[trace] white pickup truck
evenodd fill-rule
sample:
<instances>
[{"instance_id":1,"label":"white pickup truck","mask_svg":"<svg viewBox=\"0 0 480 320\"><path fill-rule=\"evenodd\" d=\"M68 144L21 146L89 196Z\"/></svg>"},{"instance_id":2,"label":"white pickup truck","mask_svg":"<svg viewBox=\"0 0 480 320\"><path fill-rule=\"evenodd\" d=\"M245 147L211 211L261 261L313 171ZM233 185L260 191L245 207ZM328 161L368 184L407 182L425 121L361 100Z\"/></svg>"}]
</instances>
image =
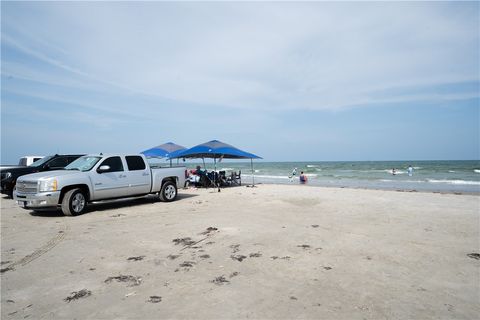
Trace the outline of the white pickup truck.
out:
<instances>
[{"instance_id":1,"label":"white pickup truck","mask_svg":"<svg viewBox=\"0 0 480 320\"><path fill-rule=\"evenodd\" d=\"M6 169L10 169L15 168L29 166L34 163L34 162L43 158L45 157L43 156L25 156L19 159L18 165L0 165L0 170Z\"/></svg>"},{"instance_id":2,"label":"white pickup truck","mask_svg":"<svg viewBox=\"0 0 480 320\"><path fill-rule=\"evenodd\" d=\"M84 212L89 202L112 199L141 196L151 194L157 194L160 200L168 202L176 199L178 187L184 187L186 168L182 166L172 167L151 167L143 155L122 155L112 154L106 155L100 154L82 156L65 167L65 170L50 171L24 175L18 178L14 194L14 200L25 209L39 210L44 209L60 208L65 215L78 215Z\"/></svg>"}]
</instances>

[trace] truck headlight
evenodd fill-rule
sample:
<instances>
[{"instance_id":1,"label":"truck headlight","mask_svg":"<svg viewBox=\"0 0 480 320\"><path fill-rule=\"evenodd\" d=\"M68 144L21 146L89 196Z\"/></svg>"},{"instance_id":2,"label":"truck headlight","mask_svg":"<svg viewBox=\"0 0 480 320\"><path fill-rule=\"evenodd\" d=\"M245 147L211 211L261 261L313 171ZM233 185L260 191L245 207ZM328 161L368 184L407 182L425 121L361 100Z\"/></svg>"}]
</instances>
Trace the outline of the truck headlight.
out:
<instances>
[{"instance_id":1,"label":"truck headlight","mask_svg":"<svg viewBox=\"0 0 480 320\"><path fill-rule=\"evenodd\" d=\"M39 191L42 192L46 192L57 191L57 180L53 179L55 180L40 181L39 186Z\"/></svg>"}]
</instances>

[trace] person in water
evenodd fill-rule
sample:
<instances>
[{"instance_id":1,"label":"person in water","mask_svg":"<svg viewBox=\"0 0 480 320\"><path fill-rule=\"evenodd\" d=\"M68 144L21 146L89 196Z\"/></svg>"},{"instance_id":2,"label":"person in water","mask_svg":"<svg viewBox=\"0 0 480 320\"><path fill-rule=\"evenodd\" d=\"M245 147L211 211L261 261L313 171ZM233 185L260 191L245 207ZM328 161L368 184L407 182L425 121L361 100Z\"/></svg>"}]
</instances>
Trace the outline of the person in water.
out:
<instances>
[{"instance_id":1,"label":"person in water","mask_svg":"<svg viewBox=\"0 0 480 320\"><path fill-rule=\"evenodd\" d=\"M392 168L392 175L396 175L396 171L395 168Z\"/></svg>"},{"instance_id":2,"label":"person in water","mask_svg":"<svg viewBox=\"0 0 480 320\"><path fill-rule=\"evenodd\" d=\"M307 181L307 177L304 173L303 171L302 171L299 178L300 178L300 183L305 184Z\"/></svg>"},{"instance_id":3,"label":"person in water","mask_svg":"<svg viewBox=\"0 0 480 320\"><path fill-rule=\"evenodd\" d=\"M292 172L290 176L289 175L290 181L293 181L293 178L296 176L297 172L297 168L295 167Z\"/></svg>"},{"instance_id":4,"label":"person in water","mask_svg":"<svg viewBox=\"0 0 480 320\"><path fill-rule=\"evenodd\" d=\"M296 176L297 172L297 168L295 167L292 172L291 177L292 177Z\"/></svg>"},{"instance_id":5,"label":"person in water","mask_svg":"<svg viewBox=\"0 0 480 320\"><path fill-rule=\"evenodd\" d=\"M407 170L409 176L412 176L413 174L413 168L410 164Z\"/></svg>"}]
</instances>

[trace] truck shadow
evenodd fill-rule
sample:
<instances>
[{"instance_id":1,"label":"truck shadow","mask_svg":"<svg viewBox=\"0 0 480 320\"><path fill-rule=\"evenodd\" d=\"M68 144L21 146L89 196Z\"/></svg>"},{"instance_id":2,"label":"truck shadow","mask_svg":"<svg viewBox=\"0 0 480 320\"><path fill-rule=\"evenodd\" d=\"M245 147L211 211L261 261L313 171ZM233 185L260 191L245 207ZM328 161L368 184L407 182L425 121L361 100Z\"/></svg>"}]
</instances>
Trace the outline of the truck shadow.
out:
<instances>
[{"instance_id":1,"label":"truck shadow","mask_svg":"<svg viewBox=\"0 0 480 320\"><path fill-rule=\"evenodd\" d=\"M127 198L114 200L110 200L99 202L94 202L89 204L86 210L82 215L93 213L96 211L104 211L132 207L137 207L145 205L149 205L157 203L162 203L157 197L149 195L150 196L146 196L137 198ZM64 216L60 209L56 210L50 210L34 211L30 211L29 214L33 216L55 217ZM180 201L194 197L199 196L194 194L181 194L179 193L176 200L172 202Z\"/></svg>"},{"instance_id":2,"label":"truck shadow","mask_svg":"<svg viewBox=\"0 0 480 320\"><path fill-rule=\"evenodd\" d=\"M103 202L95 202L90 204L87 208L87 213L95 211L103 211L122 208L130 207L134 207L151 204L158 203L163 203L157 197L153 196L145 196L147 197L125 199L111 200ZM179 193L176 200L172 202L181 201L192 197L196 197L198 195L186 194L181 194Z\"/></svg>"}]
</instances>

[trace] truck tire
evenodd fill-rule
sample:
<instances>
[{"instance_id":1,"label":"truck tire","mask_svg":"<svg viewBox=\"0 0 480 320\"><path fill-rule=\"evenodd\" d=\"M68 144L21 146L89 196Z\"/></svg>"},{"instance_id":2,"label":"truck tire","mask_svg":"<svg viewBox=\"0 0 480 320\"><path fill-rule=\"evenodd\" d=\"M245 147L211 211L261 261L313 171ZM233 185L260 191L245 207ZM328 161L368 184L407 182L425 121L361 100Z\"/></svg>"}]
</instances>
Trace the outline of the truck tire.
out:
<instances>
[{"instance_id":1,"label":"truck tire","mask_svg":"<svg viewBox=\"0 0 480 320\"><path fill-rule=\"evenodd\" d=\"M63 198L61 206L63 214L66 216L73 216L83 214L87 206L87 202L85 194L82 189L76 188L66 192Z\"/></svg>"},{"instance_id":2,"label":"truck tire","mask_svg":"<svg viewBox=\"0 0 480 320\"><path fill-rule=\"evenodd\" d=\"M171 181L166 181L162 186L159 196L161 201L168 202L170 202L176 199L177 195L177 189L176 184Z\"/></svg>"},{"instance_id":3,"label":"truck tire","mask_svg":"<svg viewBox=\"0 0 480 320\"><path fill-rule=\"evenodd\" d=\"M17 180L13 181L12 185L11 190L8 190L7 193L7 197L11 198L12 200L13 198L13 193L16 188L16 181Z\"/></svg>"}]
</instances>

